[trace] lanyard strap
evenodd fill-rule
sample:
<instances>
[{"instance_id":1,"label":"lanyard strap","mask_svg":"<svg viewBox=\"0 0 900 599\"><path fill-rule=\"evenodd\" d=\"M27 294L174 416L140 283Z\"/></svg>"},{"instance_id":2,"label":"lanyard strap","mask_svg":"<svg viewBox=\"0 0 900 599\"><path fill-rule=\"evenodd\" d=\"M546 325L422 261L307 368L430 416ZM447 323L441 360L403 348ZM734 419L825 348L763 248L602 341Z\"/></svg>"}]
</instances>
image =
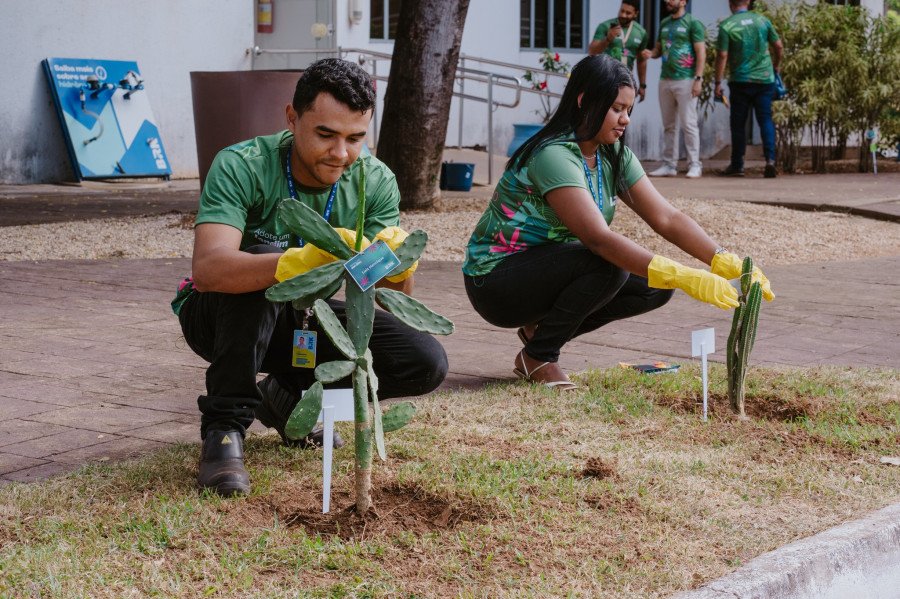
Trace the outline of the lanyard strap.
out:
<instances>
[{"instance_id":1,"label":"lanyard strap","mask_svg":"<svg viewBox=\"0 0 900 599\"><path fill-rule=\"evenodd\" d=\"M592 197L602 212L603 207L602 169L600 162L599 148L595 152L595 161L597 168L597 193L595 193L591 174L585 158L582 154L582 162L587 182L588 188Z\"/></svg>"},{"instance_id":2,"label":"lanyard strap","mask_svg":"<svg viewBox=\"0 0 900 599\"><path fill-rule=\"evenodd\" d=\"M298 195L296 191L292 175L292 171L290 163L290 159L292 151L292 143L288 149L287 156L285 162L285 168L287 181L290 197L295 200L298 200ZM329 222L337 189L337 181L332 186L327 200L323 215L324 221ZM303 247L305 244L304 240L298 236L298 247Z\"/></svg>"}]
</instances>

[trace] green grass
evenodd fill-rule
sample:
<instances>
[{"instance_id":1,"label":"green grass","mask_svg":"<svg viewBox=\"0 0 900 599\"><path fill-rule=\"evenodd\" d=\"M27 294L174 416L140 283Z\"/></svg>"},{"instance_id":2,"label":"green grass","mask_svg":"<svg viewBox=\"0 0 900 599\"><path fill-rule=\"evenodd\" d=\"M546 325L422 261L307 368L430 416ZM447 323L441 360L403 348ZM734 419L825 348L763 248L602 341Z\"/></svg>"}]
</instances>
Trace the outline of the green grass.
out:
<instances>
[{"instance_id":1,"label":"green grass","mask_svg":"<svg viewBox=\"0 0 900 599\"><path fill-rule=\"evenodd\" d=\"M0 489L0 597L198 597L569 596L663 596L725 574L763 552L899 500L900 468L879 464L880 456L900 454L900 375L899 371L825 368L810 370L750 370L746 403L751 420L740 423L728 413L721 365L711 366L711 419L700 422L700 373L691 365L676 374L649 376L624 369L593 371L577 377L583 390L566 396L519 384L497 385L478 392L434 395L417 401L419 412L411 425L388 436L389 462L374 466L376 517L354 531L322 532L331 521L316 514L321 490L321 453L283 448L275 435L250 436L245 447L254 490L248 498L228 500L195 492L197 445L177 445L130 463L86 467L75 474L29 485L13 485ZM335 511L351 503L352 448L335 452Z\"/></svg>"}]
</instances>

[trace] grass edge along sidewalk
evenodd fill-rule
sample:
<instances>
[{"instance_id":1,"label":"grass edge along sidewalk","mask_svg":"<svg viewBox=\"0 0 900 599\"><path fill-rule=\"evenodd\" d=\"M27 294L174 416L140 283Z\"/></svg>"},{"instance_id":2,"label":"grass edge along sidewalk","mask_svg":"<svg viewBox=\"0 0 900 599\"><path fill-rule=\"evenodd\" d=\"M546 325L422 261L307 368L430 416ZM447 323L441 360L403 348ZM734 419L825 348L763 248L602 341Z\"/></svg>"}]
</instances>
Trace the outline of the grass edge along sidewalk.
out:
<instances>
[{"instance_id":1,"label":"grass edge along sidewalk","mask_svg":"<svg viewBox=\"0 0 900 599\"><path fill-rule=\"evenodd\" d=\"M442 393L418 400L418 418L389 440L391 460L375 476L378 512L361 520L344 507L351 506L352 456L346 449L337 452L332 515L320 512L320 454L283 448L273 434L249 436L254 494L238 501L197 495L194 485L196 450L188 444L165 449L136 462L88 467L78 473L30 485L9 485L0 491L0 596L122 596L131 591L168 596L396 596L498 595L528 593L539 595L657 596L695 587L733 570L759 554L896 501L900 468L880 463L880 457L900 454L900 375L899 371L825 367L814 369L752 369L748 376L747 410L752 420L740 423L728 413L723 365L713 364L710 423L699 421L699 371L689 364L678 373L650 376L619 368L589 371L578 377L584 389L563 398L535 387L507 383L468 393Z\"/></svg>"}]
</instances>

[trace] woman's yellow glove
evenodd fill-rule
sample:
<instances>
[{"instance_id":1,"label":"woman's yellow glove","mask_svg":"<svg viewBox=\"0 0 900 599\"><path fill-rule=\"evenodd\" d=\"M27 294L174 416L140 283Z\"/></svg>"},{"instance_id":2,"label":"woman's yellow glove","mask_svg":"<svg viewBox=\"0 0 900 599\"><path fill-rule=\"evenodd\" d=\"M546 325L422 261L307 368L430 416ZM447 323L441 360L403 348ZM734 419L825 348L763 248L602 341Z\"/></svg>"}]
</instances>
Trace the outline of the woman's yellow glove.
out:
<instances>
[{"instance_id":1,"label":"woman's yellow glove","mask_svg":"<svg viewBox=\"0 0 900 599\"><path fill-rule=\"evenodd\" d=\"M711 262L711 272L729 280L740 278L743 267L743 260L733 253L716 253ZM758 267L754 266L751 277L751 281L759 281L763 297L768 301L772 301L775 296L771 289L770 282Z\"/></svg>"},{"instance_id":2,"label":"woman's yellow glove","mask_svg":"<svg viewBox=\"0 0 900 599\"><path fill-rule=\"evenodd\" d=\"M275 277L279 282L289 279L336 260L335 256L308 243L300 248L289 248L282 254L277 263ZM356 240L355 231L343 228L335 228L347 246L353 248ZM362 250L370 245L369 240L364 236L362 242Z\"/></svg>"},{"instance_id":3,"label":"woman's yellow glove","mask_svg":"<svg viewBox=\"0 0 900 599\"><path fill-rule=\"evenodd\" d=\"M727 280L718 275L699 269L687 267L675 261L656 254L648 265L648 283L650 287L661 289L670 289L677 288L681 289L694 298L723 309L736 308L739 304L737 291Z\"/></svg>"},{"instance_id":4,"label":"woman's yellow glove","mask_svg":"<svg viewBox=\"0 0 900 599\"><path fill-rule=\"evenodd\" d=\"M409 235L401 228L396 226L392 226L384 229L375 236L375 240L383 240L394 252L404 241ZM390 282L397 283L401 282L412 276L416 270L419 262L415 261L408 269L397 275L385 278Z\"/></svg>"}]
</instances>

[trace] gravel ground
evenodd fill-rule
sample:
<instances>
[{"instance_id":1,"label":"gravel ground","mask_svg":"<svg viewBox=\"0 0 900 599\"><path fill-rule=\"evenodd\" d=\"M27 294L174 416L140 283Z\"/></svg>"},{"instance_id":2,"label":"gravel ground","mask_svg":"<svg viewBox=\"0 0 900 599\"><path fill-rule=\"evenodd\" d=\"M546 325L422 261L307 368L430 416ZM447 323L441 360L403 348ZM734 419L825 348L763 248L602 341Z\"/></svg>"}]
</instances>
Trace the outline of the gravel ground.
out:
<instances>
[{"instance_id":1,"label":"gravel ground","mask_svg":"<svg viewBox=\"0 0 900 599\"><path fill-rule=\"evenodd\" d=\"M751 255L761 266L845 260L900 254L900 224L841 214L804 212L775 207L736 202L720 202L675 198L671 202L691 216L719 243L740 255ZM193 236L190 229L192 215L176 215L85 221L11 227L4 227L0 236L0 260L11 261L57 259L162 258L190 256ZM441 212L410 212L402 214L402 226L409 231L420 228L428 232L430 238L424 259L462 261L465 244L482 210L483 199L446 202ZM687 262L694 261L660 238L621 203L612 228L654 252Z\"/></svg>"}]
</instances>

